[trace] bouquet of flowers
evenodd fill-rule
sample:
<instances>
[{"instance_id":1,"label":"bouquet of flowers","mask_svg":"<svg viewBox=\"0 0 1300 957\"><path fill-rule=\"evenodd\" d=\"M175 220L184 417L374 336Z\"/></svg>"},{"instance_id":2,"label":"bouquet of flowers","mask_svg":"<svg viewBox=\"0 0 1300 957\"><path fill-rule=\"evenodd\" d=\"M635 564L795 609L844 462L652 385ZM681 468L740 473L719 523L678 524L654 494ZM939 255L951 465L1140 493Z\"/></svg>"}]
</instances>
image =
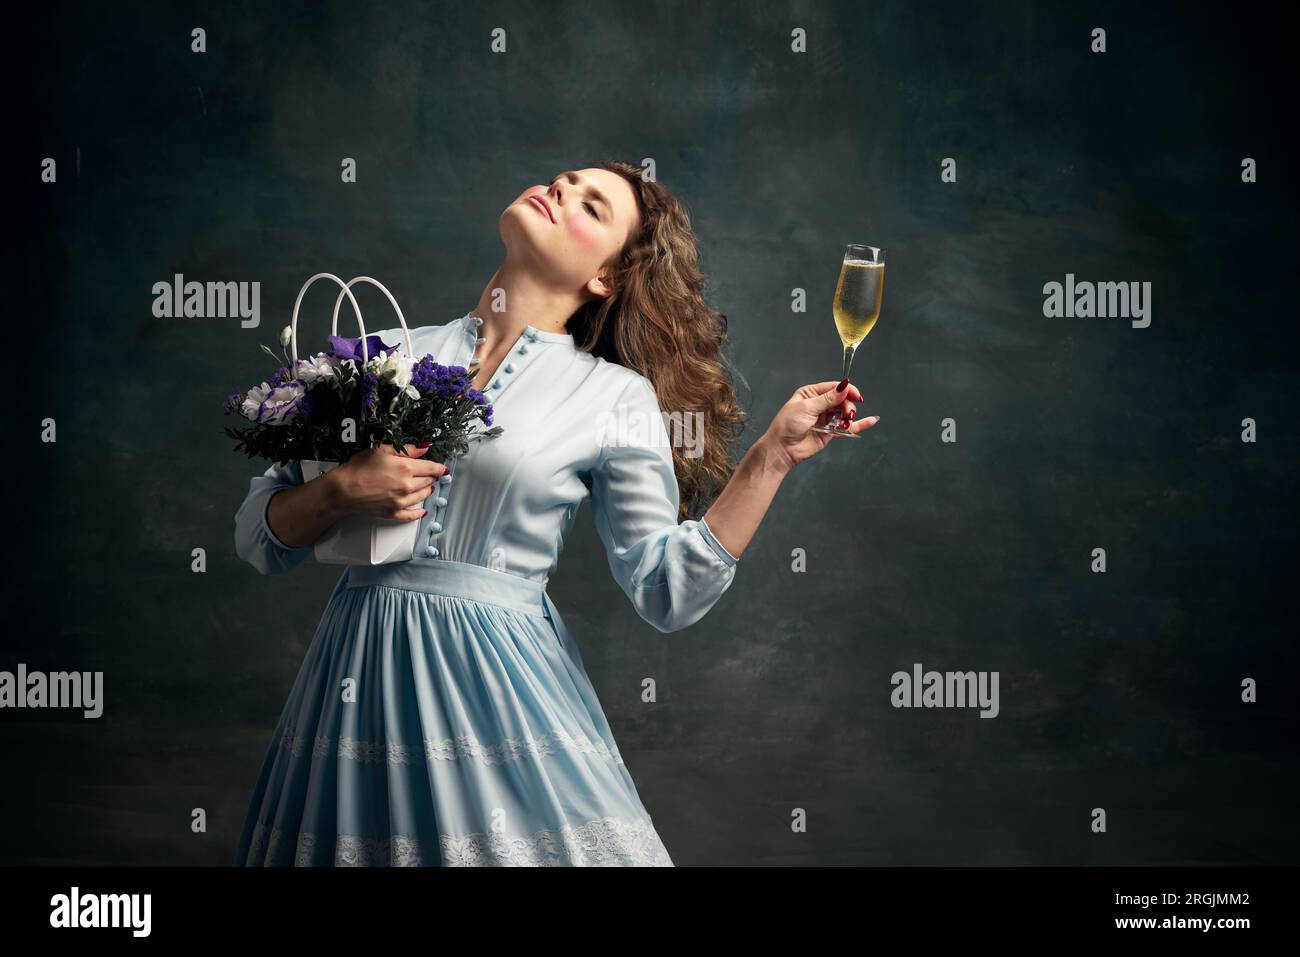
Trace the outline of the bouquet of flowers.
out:
<instances>
[{"instance_id":1,"label":"bouquet of flowers","mask_svg":"<svg viewBox=\"0 0 1300 957\"><path fill-rule=\"evenodd\" d=\"M400 455L408 444L429 445L425 460L438 461L467 454L471 442L500 435L503 427L492 425L492 408L483 393L471 387L472 375L464 367L439 365L431 354L417 358L383 342L378 335L367 336L351 286L362 281L378 286L394 307L411 350L411 335L395 299L383 285L368 277L358 277L346 283L331 273L318 273L303 286L294 307L292 323L280 334L280 346L293 348L275 374L243 394L233 392L225 400L224 411L249 421L251 425L224 430L248 456L269 459L282 466L295 459L301 463L303 482L311 481L362 451L387 443ZM350 516L337 523L314 544L316 560L334 564L379 564L411 560L419 522ZM305 291L319 279L331 279L343 288L335 303L333 332L337 334L339 309L346 296L356 313L362 336L356 339L329 335L329 351L298 359L297 317ZM263 344L262 349L278 361L281 357Z\"/></svg>"},{"instance_id":2,"label":"bouquet of flowers","mask_svg":"<svg viewBox=\"0 0 1300 957\"><path fill-rule=\"evenodd\" d=\"M430 450L424 457L433 462L466 454L472 441L502 434L502 426L492 426L493 410L484 393L470 386L471 376L465 367L440 365L430 354L418 359L404 355L399 347L385 345L377 335L365 336L364 358L361 338L328 337L330 349L306 359L291 360L284 355L284 364L272 377L242 394L233 392L226 398L223 410L253 422L249 427L223 429L248 456L268 459L283 465L291 460L326 460L340 464L359 452L386 443L402 454L406 444L430 442ZM287 325L279 338L282 348L288 346L292 330ZM274 358L281 358L265 346L261 348Z\"/></svg>"}]
</instances>

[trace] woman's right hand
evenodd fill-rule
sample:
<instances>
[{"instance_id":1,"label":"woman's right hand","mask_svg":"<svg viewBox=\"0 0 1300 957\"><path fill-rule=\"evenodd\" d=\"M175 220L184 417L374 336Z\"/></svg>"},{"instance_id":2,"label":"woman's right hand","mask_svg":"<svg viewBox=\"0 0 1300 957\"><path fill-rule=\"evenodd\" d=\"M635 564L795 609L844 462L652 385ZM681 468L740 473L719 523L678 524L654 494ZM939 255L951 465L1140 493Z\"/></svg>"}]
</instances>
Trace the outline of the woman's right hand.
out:
<instances>
[{"instance_id":1,"label":"woman's right hand","mask_svg":"<svg viewBox=\"0 0 1300 957\"><path fill-rule=\"evenodd\" d=\"M846 379L819 382L800 387L777 413L765 434L759 439L777 452L789 468L818 453L835 440L835 436L811 430L813 426L823 426L840 414L851 422L845 431L856 434L875 425L880 416L872 416L856 421L856 403L863 400L862 393Z\"/></svg>"},{"instance_id":2,"label":"woman's right hand","mask_svg":"<svg viewBox=\"0 0 1300 957\"><path fill-rule=\"evenodd\" d=\"M420 520L428 511L419 505L433 492L438 478L450 471L441 463L420 459L429 449L410 445L405 446L406 455L399 454L391 444L383 444L355 455L323 476L332 482L340 509L347 515L402 521Z\"/></svg>"}]
</instances>

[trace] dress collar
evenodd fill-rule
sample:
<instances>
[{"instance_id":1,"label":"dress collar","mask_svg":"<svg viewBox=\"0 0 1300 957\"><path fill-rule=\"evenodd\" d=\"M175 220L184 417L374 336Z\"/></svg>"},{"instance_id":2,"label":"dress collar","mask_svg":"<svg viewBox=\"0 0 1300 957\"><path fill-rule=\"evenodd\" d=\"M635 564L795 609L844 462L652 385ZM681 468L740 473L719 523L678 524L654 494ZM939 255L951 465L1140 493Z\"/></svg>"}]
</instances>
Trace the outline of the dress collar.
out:
<instances>
[{"instance_id":1,"label":"dress collar","mask_svg":"<svg viewBox=\"0 0 1300 957\"><path fill-rule=\"evenodd\" d=\"M530 324L525 326L521 335L531 341L539 341L563 343L573 345L575 340L572 334L540 330ZM461 324L468 330L473 331L482 325L482 318L466 313L460 320Z\"/></svg>"}]
</instances>

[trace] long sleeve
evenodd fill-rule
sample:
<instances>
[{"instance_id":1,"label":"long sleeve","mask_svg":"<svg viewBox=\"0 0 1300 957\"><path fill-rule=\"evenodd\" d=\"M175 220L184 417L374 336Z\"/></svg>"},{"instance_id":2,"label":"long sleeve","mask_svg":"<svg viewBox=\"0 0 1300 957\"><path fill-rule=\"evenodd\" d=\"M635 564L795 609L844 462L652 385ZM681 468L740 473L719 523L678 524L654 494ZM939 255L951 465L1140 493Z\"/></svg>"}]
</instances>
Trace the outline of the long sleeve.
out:
<instances>
[{"instance_id":1,"label":"long sleeve","mask_svg":"<svg viewBox=\"0 0 1300 957\"><path fill-rule=\"evenodd\" d=\"M592 495L595 526L605 547L611 572L642 618L662 632L678 631L696 622L708 612L734 580L737 559L721 545L703 519L678 522L680 492L673 466L670 440L657 397L649 380L637 373L637 380L629 383L618 398L603 431L600 458L592 473Z\"/></svg>"},{"instance_id":2,"label":"long sleeve","mask_svg":"<svg viewBox=\"0 0 1300 957\"><path fill-rule=\"evenodd\" d=\"M277 491L303 484L303 478L300 463L293 461L282 467L274 464L262 474L251 479L248 493L235 515L235 545L238 556L265 575L285 573L298 565L314 551L312 544L296 548L285 545L275 536L266 520L266 512L271 498Z\"/></svg>"}]
</instances>

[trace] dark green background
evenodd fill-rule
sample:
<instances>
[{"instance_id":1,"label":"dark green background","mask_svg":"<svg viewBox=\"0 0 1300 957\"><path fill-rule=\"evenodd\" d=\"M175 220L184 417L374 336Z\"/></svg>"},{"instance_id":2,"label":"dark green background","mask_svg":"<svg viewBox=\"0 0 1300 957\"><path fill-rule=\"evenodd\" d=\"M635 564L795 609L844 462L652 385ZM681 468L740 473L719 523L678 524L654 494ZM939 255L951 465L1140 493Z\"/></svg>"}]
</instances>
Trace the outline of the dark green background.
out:
<instances>
[{"instance_id":1,"label":"dark green background","mask_svg":"<svg viewBox=\"0 0 1300 957\"><path fill-rule=\"evenodd\" d=\"M105 671L106 713L93 722L61 712L0 712L5 762L0 863L229 863L270 734L339 569L309 562L285 577L263 578L233 554L233 515L260 465L231 451L220 402L268 374L267 356L303 281L315 271L375 275L395 292L412 326L446 322L471 308L502 257L496 217L525 186L606 158L656 159L658 179L687 203L700 241L710 303L728 314L750 445L797 386L839 375L829 304L845 243L884 245L889 262L883 314L853 370L880 425L856 443L838 442L788 477L721 602L692 629L664 636L640 620L614 582L585 507L549 589L574 634L644 801L677 864L1230 864L1296 862L1296 339L1291 37L1258 6L1246 17L1186 4L655 3L40 5L41 21L16 32L8 94L17 110L13 300L10 530L2 669ZM889 676L912 667L1000 671L1001 714L891 708ZM198 281L260 281L263 322L153 319L151 286L179 272ZM1153 323L1042 317L1042 285L1076 278L1153 283ZM321 292L302 320L324 337L333 293ZM362 307L392 326L379 293L362 288ZM58 185L38 182L44 156L59 161ZM339 182L343 156L359 161L359 183ZM1239 702L1243 677L1259 681L1259 704ZM508 30L508 54L489 53L492 28ZM1259 183L1239 181L1243 156L1258 160ZM208 53L189 52L192 27L208 30ZM1109 53L1088 51L1095 26L1107 28ZM807 29L809 53L790 53L792 28ZM1239 442L1242 418L1258 420L1259 442ZM1090 833L1091 808L1108 811L1108 833ZM958 159L958 183L939 181L944 156ZM1108 550L1108 574L1088 571L1096 546ZM58 444L38 441L44 417L57 420ZM640 702L642 678L658 680L659 702ZM793 288L808 290L808 313L790 313ZM807 810L808 833L791 833L791 809ZM190 572L192 548L207 549L207 573ZM939 442L944 418L956 418L959 442ZM207 833L190 833L194 807L207 809ZM791 572L793 549L806 549L808 572Z\"/></svg>"}]
</instances>

